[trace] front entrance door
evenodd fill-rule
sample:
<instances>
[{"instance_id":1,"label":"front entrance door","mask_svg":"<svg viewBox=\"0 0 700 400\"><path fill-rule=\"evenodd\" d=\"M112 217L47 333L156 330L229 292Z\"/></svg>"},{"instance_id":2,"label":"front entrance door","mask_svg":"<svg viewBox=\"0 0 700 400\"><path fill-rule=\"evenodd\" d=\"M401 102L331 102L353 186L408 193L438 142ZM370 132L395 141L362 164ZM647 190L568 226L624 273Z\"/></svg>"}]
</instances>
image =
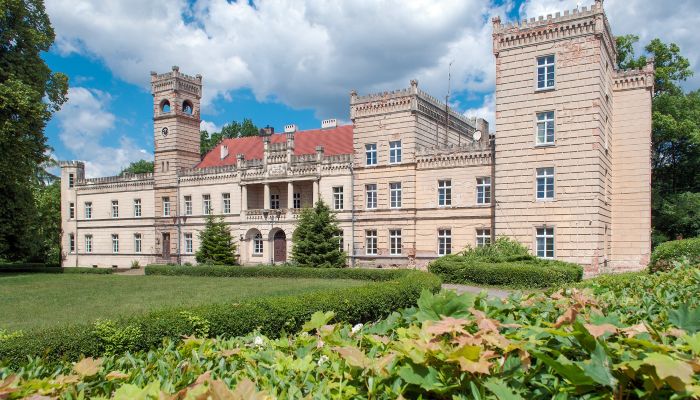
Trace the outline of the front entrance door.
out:
<instances>
[{"instance_id":1,"label":"front entrance door","mask_svg":"<svg viewBox=\"0 0 700 400\"><path fill-rule=\"evenodd\" d=\"M273 241L274 243L274 263L281 262L286 262L286 236L284 231L280 230L275 233Z\"/></svg>"},{"instance_id":2,"label":"front entrance door","mask_svg":"<svg viewBox=\"0 0 700 400\"><path fill-rule=\"evenodd\" d=\"M164 260L169 260L170 258L170 233L163 233L162 236L162 256Z\"/></svg>"}]
</instances>

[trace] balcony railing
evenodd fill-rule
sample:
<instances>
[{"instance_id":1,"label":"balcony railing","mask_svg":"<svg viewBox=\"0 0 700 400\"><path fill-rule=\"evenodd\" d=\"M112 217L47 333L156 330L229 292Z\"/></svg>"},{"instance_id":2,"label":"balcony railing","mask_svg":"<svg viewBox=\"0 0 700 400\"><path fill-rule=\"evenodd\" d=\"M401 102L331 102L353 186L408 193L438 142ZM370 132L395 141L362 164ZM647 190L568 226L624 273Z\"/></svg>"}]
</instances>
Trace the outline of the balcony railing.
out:
<instances>
[{"instance_id":1,"label":"balcony railing","mask_svg":"<svg viewBox=\"0 0 700 400\"><path fill-rule=\"evenodd\" d=\"M284 208L279 209L249 209L242 212L244 220L249 221L270 221L271 216L274 216L274 220L285 221L294 220L298 219L299 216L303 209L304 208L294 208L290 209ZM276 214L277 210L280 212L278 220ZM264 217L267 213L267 219Z\"/></svg>"}]
</instances>

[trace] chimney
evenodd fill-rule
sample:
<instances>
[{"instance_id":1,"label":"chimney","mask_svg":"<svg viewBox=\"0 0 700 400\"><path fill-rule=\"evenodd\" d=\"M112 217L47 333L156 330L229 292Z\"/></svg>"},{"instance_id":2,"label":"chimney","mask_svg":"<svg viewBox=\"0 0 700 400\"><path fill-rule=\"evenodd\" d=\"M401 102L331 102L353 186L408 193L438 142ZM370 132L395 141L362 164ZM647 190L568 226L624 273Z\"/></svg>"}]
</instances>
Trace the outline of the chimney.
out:
<instances>
[{"instance_id":1,"label":"chimney","mask_svg":"<svg viewBox=\"0 0 700 400\"><path fill-rule=\"evenodd\" d=\"M333 119L326 119L322 120L322 129L335 128L337 127L337 121L334 117Z\"/></svg>"},{"instance_id":2,"label":"chimney","mask_svg":"<svg viewBox=\"0 0 700 400\"><path fill-rule=\"evenodd\" d=\"M297 131L297 126L294 124L287 124L289 125L285 125L284 130L285 133L293 133Z\"/></svg>"},{"instance_id":3,"label":"chimney","mask_svg":"<svg viewBox=\"0 0 700 400\"><path fill-rule=\"evenodd\" d=\"M227 145L222 145L220 148L220 158L221 160L225 159L228 155L229 154L228 147Z\"/></svg>"},{"instance_id":4,"label":"chimney","mask_svg":"<svg viewBox=\"0 0 700 400\"><path fill-rule=\"evenodd\" d=\"M260 129L259 131L259 135L262 136L269 136L273 134L274 134L274 127L272 127L269 125L268 125L265 127Z\"/></svg>"}]
</instances>

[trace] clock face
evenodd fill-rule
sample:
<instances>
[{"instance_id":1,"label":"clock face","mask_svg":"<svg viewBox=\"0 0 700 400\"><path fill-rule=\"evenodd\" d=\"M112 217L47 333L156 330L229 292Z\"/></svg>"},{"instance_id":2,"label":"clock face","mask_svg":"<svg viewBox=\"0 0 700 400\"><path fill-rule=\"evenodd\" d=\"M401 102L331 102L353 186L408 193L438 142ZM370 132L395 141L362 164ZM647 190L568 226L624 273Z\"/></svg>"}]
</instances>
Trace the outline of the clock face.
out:
<instances>
[{"instance_id":1,"label":"clock face","mask_svg":"<svg viewBox=\"0 0 700 400\"><path fill-rule=\"evenodd\" d=\"M161 131L162 135L163 137L164 135L164 137L168 135L168 129L167 127L163 127Z\"/></svg>"}]
</instances>

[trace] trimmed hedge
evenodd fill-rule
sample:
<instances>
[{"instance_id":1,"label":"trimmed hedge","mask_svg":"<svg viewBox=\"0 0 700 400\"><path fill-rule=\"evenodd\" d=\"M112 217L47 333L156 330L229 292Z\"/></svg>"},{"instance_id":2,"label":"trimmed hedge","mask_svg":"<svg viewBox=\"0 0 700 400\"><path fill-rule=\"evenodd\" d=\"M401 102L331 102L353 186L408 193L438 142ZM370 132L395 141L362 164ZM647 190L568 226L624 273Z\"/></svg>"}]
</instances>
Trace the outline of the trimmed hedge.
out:
<instances>
[{"instance_id":1,"label":"trimmed hedge","mask_svg":"<svg viewBox=\"0 0 700 400\"><path fill-rule=\"evenodd\" d=\"M377 281L384 281L396 279L412 271L397 269L351 268L321 268L278 266L257 266L253 267L239 266L179 266L157 265L147 265L145 269L145 275L188 276L229 277L254 277L277 278L305 278L328 279L347 279Z\"/></svg>"},{"instance_id":2,"label":"trimmed hedge","mask_svg":"<svg viewBox=\"0 0 700 400\"><path fill-rule=\"evenodd\" d=\"M34 263L16 263L14 264L0 264L0 274L5 273L54 273L59 274L63 273L70 274L112 274L114 269L103 268L81 267L67 267L63 268L59 266Z\"/></svg>"},{"instance_id":3,"label":"trimmed hedge","mask_svg":"<svg viewBox=\"0 0 700 400\"><path fill-rule=\"evenodd\" d=\"M497 262L488 262L466 257L462 255L455 254L442 257L432 262L428 267L429 271L439 276L447 283L505 286L516 288L542 288L580 281L583 275L583 268L576 264L552 260L541 260L533 257L519 261Z\"/></svg>"},{"instance_id":4,"label":"trimmed hedge","mask_svg":"<svg viewBox=\"0 0 700 400\"><path fill-rule=\"evenodd\" d=\"M692 264L696 264L700 263L700 238L692 238L665 242L660 244L653 250L649 266L649 271L653 273L659 271L667 271L673 268L673 263L681 261L685 258Z\"/></svg>"},{"instance_id":5,"label":"trimmed hedge","mask_svg":"<svg viewBox=\"0 0 700 400\"><path fill-rule=\"evenodd\" d=\"M439 291L441 282L438 277L424 272L404 271L365 272L365 277L374 277L376 281L360 287L326 290L298 295L252 299L235 304L220 304L168 309L120 319L107 324L105 329L105 323L83 324L24 332L19 336L0 340L0 364L18 366L26 362L29 357L41 357L51 362L76 360L83 356L98 356L108 351L137 351L158 347L166 337L175 340L185 335L210 336L239 336L258 330L269 337L278 337L284 332L295 332L317 311L335 311L335 320L353 323L373 321L385 317L396 310L415 305L423 290ZM184 275L186 271L194 271L188 267L147 267L150 274L158 272ZM322 277L321 273L313 277ZM201 269L211 267L195 267Z\"/></svg>"}]
</instances>

